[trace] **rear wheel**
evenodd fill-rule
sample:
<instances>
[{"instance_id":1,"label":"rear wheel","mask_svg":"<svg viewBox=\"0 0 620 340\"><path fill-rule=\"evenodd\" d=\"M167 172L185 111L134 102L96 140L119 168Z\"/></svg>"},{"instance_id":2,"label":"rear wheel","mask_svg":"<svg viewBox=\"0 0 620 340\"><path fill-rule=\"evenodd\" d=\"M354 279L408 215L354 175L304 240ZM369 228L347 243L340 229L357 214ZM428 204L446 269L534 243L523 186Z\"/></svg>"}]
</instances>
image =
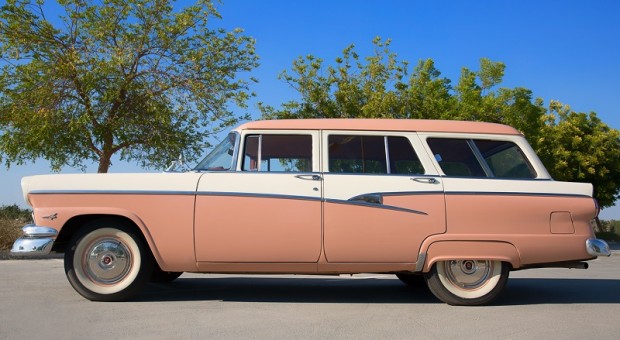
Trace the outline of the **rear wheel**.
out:
<instances>
[{"instance_id":1,"label":"rear wheel","mask_svg":"<svg viewBox=\"0 0 620 340\"><path fill-rule=\"evenodd\" d=\"M144 285L148 280L152 272L153 262L149 251L139 235L135 233L129 225L120 220L104 219L87 224L77 233L73 237L65 254L64 266L68 280L76 291L87 299L95 301L119 301L126 300Z\"/></svg>"},{"instance_id":2,"label":"rear wheel","mask_svg":"<svg viewBox=\"0 0 620 340\"><path fill-rule=\"evenodd\" d=\"M481 260L450 260L436 263L433 267L428 275L427 283L429 288L434 295L442 301L451 305L461 305L465 306L486 304L496 298L505 286L509 275L509 266L501 261Z\"/></svg>"}]
</instances>

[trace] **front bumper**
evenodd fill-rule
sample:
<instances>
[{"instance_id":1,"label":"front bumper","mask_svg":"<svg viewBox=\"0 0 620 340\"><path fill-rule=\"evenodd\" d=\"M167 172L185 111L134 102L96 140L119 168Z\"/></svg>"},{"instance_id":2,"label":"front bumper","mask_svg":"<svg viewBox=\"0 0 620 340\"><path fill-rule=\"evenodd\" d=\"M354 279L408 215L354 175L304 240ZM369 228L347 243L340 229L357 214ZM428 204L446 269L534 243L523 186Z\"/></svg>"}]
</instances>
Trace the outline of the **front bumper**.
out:
<instances>
[{"instance_id":1,"label":"front bumper","mask_svg":"<svg viewBox=\"0 0 620 340\"><path fill-rule=\"evenodd\" d=\"M54 241L58 235L58 231L52 228L34 225L35 224L28 224L22 228L23 236L15 241L11 250L11 253L18 255L45 255L50 253Z\"/></svg>"},{"instance_id":2,"label":"front bumper","mask_svg":"<svg viewBox=\"0 0 620 340\"><path fill-rule=\"evenodd\" d=\"M596 256L610 256L611 252L609 246L604 240L598 239L590 239L586 240L586 249L589 255Z\"/></svg>"}]
</instances>

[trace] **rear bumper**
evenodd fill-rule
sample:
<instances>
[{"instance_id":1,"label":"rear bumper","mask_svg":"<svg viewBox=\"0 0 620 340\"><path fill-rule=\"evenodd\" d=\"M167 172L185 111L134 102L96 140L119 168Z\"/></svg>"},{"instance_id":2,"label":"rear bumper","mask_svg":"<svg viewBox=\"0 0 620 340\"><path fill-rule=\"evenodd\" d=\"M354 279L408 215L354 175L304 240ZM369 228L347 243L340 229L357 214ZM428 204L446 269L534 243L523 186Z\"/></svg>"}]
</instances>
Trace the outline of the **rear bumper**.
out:
<instances>
[{"instance_id":1,"label":"rear bumper","mask_svg":"<svg viewBox=\"0 0 620 340\"><path fill-rule=\"evenodd\" d=\"M586 240L586 249L588 254L594 256L610 256L611 252L609 246L604 240L598 239L590 239Z\"/></svg>"},{"instance_id":2,"label":"rear bumper","mask_svg":"<svg viewBox=\"0 0 620 340\"><path fill-rule=\"evenodd\" d=\"M22 228L23 236L15 241L11 250L11 254L24 255L45 255L50 253L53 244L58 234L57 230L52 228L34 225L35 224L28 224Z\"/></svg>"}]
</instances>

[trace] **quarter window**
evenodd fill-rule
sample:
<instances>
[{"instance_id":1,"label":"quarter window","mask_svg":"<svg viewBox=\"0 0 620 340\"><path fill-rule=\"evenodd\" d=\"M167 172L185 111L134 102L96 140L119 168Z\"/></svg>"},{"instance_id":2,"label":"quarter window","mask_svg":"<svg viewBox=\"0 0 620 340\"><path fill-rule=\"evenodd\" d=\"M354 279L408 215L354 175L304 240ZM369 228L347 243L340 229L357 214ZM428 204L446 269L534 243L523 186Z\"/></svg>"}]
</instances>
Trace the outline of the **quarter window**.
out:
<instances>
[{"instance_id":1,"label":"quarter window","mask_svg":"<svg viewBox=\"0 0 620 340\"><path fill-rule=\"evenodd\" d=\"M522 152L518 146L512 142L484 140L474 140L475 144L480 151L484 159L495 177L500 178L535 178L536 176L534 171Z\"/></svg>"},{"instance_id":2,"label":"quarter window","mask_svg":"<svg viewBox=\"0 0 620 340\"><path fill-rule=\"evenodd\" d=\"M427 142L442 170L447 176L469 177L522 178L528 179L535 178L536 174L524 155L517 145L508 141L458 139L436 138L428 138Z\"/></svg>"},{"instance_id":3,"label":"quarter window","mask_svg":"<svg viewBox=\"0 0 620 340\"><path fill-rule=\"evenodd\" d=\"M308 135L265 135L250 135L246 136L242 171L275 172L312 172L312 136Z\"/></svg>"}]
</instances>

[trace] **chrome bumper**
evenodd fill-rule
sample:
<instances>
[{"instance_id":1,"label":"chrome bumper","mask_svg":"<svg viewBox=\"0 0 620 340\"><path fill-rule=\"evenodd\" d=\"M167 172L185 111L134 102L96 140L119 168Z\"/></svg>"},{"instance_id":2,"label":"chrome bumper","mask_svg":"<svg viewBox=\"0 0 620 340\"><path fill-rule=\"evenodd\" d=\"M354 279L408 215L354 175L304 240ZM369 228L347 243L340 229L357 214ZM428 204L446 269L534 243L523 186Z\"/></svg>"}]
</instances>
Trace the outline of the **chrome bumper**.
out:
<instances>
[{"instance_id":1,"label":"chrome bumper","mask_svg":"<svg viewBox=\"0 0 620 340\"><path fill-rule=\"evenodd\" d=\"M52 228L34 225L35 224L28 224L22 228L23 236L15 241L11 250L11 253L21 255L44 255L50 253L53 243L57 236L58 232L57 230Z\"/></svg>"},{"instance_id":2,"label":"chrome bumper","mask_svg":"<svg viewBox=\"0 0 620 340\"><path fill-rule=\"evenodd\" d=\"M594 256L610 256L611 252L609 246L604 240L598 239L590 239L586 240L586 249L588 254Z\"/></svg>"}]
</instances>

